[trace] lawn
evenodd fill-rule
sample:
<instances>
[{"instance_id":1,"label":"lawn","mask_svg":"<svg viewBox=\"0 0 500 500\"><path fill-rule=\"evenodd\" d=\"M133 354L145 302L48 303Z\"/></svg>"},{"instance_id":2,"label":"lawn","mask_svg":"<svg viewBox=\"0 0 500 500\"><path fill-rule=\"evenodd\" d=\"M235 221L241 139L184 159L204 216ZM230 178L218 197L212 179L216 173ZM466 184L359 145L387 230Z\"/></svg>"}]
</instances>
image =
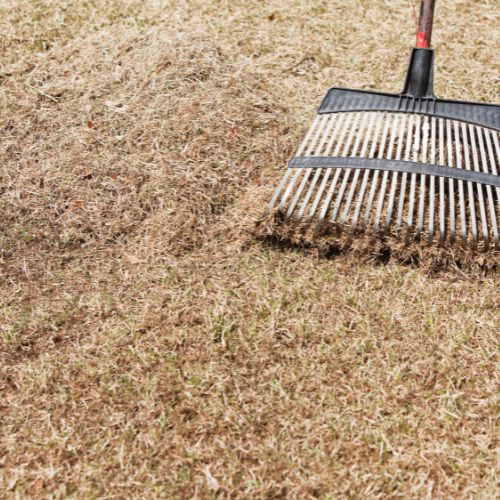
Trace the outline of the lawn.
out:
<instances>
[{"instance_id":1,"label":"lawn","mask_svg":"<svg viewBox=\"0 0 500 500\"><path fill-rule=\"evenodd\" d=\"M278 237L260 237L255 225L326 90L333 85L399 92L414 39L413 11L409 0L273 0L266 2L255 0L4 0L0 10L0 497L151 498L317 498L458 497L491 498L499 496L499 401L498 341L500 299L498 265L484 266L479 254L470 266L425 264L386 256L366 256L293 244ZM439 0L434 41L437 52L436 88L442 97L499 102L498 56L500 12L496 1Z\"/></svg>"}]
</instances>

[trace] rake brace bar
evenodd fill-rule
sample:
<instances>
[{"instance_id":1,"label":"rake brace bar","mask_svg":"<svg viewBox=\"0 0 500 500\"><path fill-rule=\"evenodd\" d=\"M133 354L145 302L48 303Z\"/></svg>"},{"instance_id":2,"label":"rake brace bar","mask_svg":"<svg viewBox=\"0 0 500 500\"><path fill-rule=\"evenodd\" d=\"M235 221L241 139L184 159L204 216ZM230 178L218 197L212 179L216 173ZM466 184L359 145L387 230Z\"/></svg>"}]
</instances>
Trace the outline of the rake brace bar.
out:
<instances>
[{"instance_id":1,"label":"rake brace bar","mask_svg":"<svg viewBox=\"0 0 500 500\"><path fill-rule=\"evenodd\" d=\"M477 183L494 187L500 188L500 176L486 173L461 169L438 165L407 161L366 158L338 157L321 157L308 156L304 157L294 157L289 164L289 168L348 168L370 170L388 171L415 174L420 174Z\"/></svg>"}]
</instances>

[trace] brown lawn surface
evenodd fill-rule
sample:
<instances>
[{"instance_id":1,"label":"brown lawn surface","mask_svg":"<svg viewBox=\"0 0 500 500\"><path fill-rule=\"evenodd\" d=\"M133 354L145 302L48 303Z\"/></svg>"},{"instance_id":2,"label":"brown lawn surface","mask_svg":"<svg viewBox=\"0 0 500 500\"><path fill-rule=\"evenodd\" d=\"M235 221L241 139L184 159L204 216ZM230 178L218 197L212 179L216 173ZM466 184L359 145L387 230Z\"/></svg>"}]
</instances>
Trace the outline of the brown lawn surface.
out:
<instances>
[{"instance_id":1,"label":"brown lawn surface","mask_svg":"<svg viewBox=\"0 0 500 500\"><path fill-rule=\"evenodd\" d=\"M390 258L360 259L349 253L321 252L254 237L252 228L329 85L400 90L415 26L409 1L191 0L4 0L0 10L0 497L164 497L319 498L456 497L493 498L499 496L499 394L498 349L500 280L496 270L424 267ZM500 10L497 0L444 0L438 3L436 33L438 93L452 98L499 101Z\"/></svg>"}]
</instances>

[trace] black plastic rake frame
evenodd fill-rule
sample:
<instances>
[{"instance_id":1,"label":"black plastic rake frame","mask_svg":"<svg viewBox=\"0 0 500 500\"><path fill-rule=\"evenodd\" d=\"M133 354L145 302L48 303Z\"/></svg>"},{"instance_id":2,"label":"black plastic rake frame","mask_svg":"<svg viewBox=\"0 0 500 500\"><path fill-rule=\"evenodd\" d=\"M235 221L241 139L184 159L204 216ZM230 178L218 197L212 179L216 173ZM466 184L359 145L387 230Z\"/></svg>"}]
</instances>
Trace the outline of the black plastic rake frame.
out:
<instances>
[{"instance_id":1,"label":"black plastic rake frame","mask_svg":"<svg viewBox=\"0 0 500 500\"><path fill-rule=\"evenodd\" d=\"M500 131L500 105L440 99L435 96L433 87L434 71L434 51L430 48L435 4L435 0L422 0L419 28L417 35L417 46L412 50L404 90L399 94L341 88L331 88L323 100L318 111L320 115L336 113L361 112L413 113L439 118L455 120L487 128L496 131ZM367 169L415 174L423 174L452 179L456 179L500 188L500 175L471 170L465 170L434 164L382 159L301 156L292 158L288 168L340 168Z\"/></svg>"},{"instance_id":2,"label":"black plastic rake frame","mask_svg":"<svg viewBox=\"0 0 500 500\"><path fill-rule=\"evenodd\" d=\"M312 236L320 233L326 226L340 232L348 231L348 241L366 229L376 236L391 232L400 238L406 226L406 241L426 241L431 244L439 232L439 245L461 241L464 246L471 242L473 249L500 248L500 105L440 99L434 95L434 53L430 46L436 0L421 0L421 12L416 48L412 51L403 92L396 94L340 88L333 88L328 91L309 130L273 194L264 215L270 214L274 208L286 224L292 221L295 228Z\"/></svg>"}]
</instances>

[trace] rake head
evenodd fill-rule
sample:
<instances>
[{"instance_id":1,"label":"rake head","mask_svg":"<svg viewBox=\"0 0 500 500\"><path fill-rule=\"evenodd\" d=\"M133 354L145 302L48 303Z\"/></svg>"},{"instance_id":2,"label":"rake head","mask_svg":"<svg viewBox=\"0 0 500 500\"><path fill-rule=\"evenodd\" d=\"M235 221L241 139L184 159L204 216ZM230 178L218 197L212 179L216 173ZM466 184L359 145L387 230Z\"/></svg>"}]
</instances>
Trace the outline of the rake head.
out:
<instances>
[{"instance_id":1,"label":"rake head","mask_svg":"<svg viewBox=\"0 0 500 500\"><path fill-rule=\"evenodd\" d=\"M329 228L346 233L349 239L360 233L368 231L375 235L391 233L409 242L415 240L448 244L456 242L479 249L499 248L500 192L500 106L438 99L433 95L433 50L425 48L415 48L412 53L404 91L398 95L334 88L328 92L313 123L270 201L268 211L277 210L286 223L295 222L312 229L316 234Z\"/></svg>"}]
</instances>

